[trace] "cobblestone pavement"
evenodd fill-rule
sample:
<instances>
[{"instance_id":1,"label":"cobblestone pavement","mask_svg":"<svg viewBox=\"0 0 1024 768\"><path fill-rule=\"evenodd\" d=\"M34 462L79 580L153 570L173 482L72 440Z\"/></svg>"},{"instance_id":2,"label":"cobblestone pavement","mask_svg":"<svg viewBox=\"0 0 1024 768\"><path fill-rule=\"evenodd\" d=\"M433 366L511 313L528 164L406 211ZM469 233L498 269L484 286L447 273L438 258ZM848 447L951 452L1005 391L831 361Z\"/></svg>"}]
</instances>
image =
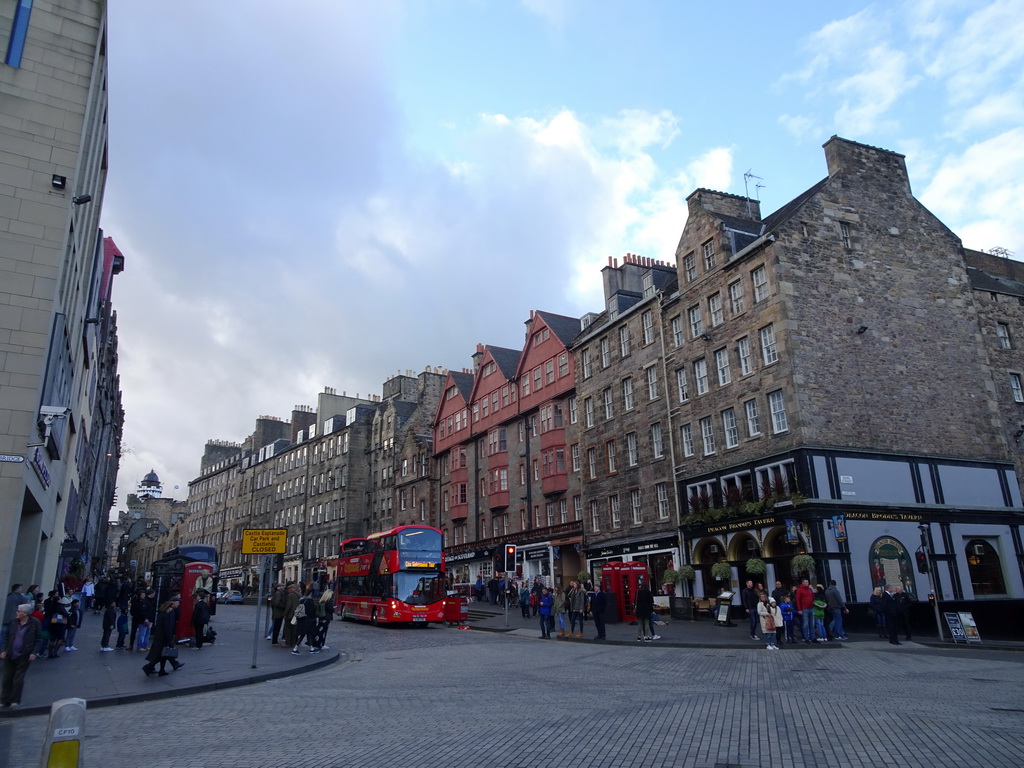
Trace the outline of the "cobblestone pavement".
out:
<instances>
[{"instance_id":1,"label":"cobblestone pavement","mask_svg":"<svg viewBox=\"0 0 1024 768\"><path fill-rule=\"evenodd\" d=\"M544 641L513 635L440 628L400 629L338 624L332 641L342 648L347 660L298 676L233 689L88 711L84 752L86 765L166 767L197 765L219 768L354 766L486 766L490 768L536 767L717 766L985 766L1024 766L1024 653L988 651L983 654L866 641L838 650L699 649ZM37 766L46 717L36 716L0 721L0 766Z\"/></svg>"}]
</instances>

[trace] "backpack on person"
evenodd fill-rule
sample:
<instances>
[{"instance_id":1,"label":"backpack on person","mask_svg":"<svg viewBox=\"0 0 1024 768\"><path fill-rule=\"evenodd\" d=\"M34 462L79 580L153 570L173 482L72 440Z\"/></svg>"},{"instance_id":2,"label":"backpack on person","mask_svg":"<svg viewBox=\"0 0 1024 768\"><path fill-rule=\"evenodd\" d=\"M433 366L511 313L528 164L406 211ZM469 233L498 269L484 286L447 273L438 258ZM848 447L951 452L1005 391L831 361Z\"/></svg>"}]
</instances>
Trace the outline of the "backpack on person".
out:
<instances>
[{"instance_id":1,"label":"backpack on person","mask_svg":"<svg viewBox=\"0 0 1024 768\"><path fill-rule=\"evenodd\" d=\"M306 618L306 612L304 603L300 601L296 607L293 615L294 619L298 620Z\"/></svg>"},{"instance_id":2,"label":"backpack on person","mask_svg":"<svg viewBox=\"0 0 1024 768\"><path fill-rule=\"evenodd\" d=\"M324 601L319 601L315 603L314 611L317 619L322 619L326 617L326 612L325 605Z\"/></svg>"}]
</instances>

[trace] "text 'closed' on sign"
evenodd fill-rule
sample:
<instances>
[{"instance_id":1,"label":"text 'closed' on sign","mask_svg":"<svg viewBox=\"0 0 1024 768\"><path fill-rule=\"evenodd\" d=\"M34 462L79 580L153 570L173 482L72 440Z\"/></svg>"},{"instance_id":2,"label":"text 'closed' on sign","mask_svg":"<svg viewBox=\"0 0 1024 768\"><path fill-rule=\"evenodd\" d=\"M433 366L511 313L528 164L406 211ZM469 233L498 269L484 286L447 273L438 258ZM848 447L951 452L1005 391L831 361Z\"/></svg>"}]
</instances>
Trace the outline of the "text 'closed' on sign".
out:
<instances>
[{"instance_id":1,"label":"text 'closed' on sign","mask_svg":"<svg viewBox=\"0 0 1024 768\"><path fill-rule=\"evenodd\" d=\"M243 529L242 554L282 554L286 552L287 529Z\"/></svg>"}]
</instances>

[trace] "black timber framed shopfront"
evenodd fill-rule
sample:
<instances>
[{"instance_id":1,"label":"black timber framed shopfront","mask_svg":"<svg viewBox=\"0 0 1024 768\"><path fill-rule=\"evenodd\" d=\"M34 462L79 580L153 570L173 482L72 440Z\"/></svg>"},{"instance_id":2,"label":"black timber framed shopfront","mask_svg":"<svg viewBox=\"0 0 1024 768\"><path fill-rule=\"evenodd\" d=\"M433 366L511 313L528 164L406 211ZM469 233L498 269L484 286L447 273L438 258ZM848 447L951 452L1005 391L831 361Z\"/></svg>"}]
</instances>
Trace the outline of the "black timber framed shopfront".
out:
<instances>
[{"instance_id":1,"label":"black timber framed shopfront","mask_svg":"<svg viewBox=\"0 0 1024 768\"><path fill-rule=\"evenodd\" d=\"M898 582L923 604L934 593L942 603L973 611L983 631L1003 625L1012 615L1024 619L1024 510L1014 466L1008 462L965 462L945 458L817 449L802 449L680 483L680 495L688 504L682 527L685 556L697 571L694 594L713 598L721 589L742 587L748 577L772 590L776 581L792 589L804 575L823 585L834 578L849 604L866 604L874 587ZM916 569L915 553L925 543L934 563L934 580ZM790 565L796 554L807 554L814 558L814 572L794 573ZM727 562L733 570L729 582L714 579L710 569L717 562ZM765 574L747 574L745 564L751 557L765 561Z\"/></svg>"}]
</instances>

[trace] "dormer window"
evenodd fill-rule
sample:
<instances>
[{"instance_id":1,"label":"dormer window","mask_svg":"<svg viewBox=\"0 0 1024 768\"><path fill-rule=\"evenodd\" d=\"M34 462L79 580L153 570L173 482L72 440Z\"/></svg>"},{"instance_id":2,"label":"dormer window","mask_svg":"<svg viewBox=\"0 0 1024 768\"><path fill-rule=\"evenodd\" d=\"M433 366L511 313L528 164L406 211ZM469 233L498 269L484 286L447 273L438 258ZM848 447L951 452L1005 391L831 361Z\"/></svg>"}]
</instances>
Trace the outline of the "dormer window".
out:
<instances>
[{"instance_id":1,"label":"dormer window","mask_svg":"<svg viewBox=\"0 0 1024 768\"><path fill-rule=\"evenodd\" d=\"M709 240L702 245L702 251L705 271L711 271L715 266L716 262L716 258L713 240Z\"/></svg>"},{"instance_id":2,"label":"dormer window","mask_svg":"<svg viewBox=\"0 0 1024 768\"><path fill-rule=\"evenodd\" d=\"M653 273L649 272L643 276L643 297L648 298L654 295L655 289L653 278Z\"/></svg>"}]
</instances>

